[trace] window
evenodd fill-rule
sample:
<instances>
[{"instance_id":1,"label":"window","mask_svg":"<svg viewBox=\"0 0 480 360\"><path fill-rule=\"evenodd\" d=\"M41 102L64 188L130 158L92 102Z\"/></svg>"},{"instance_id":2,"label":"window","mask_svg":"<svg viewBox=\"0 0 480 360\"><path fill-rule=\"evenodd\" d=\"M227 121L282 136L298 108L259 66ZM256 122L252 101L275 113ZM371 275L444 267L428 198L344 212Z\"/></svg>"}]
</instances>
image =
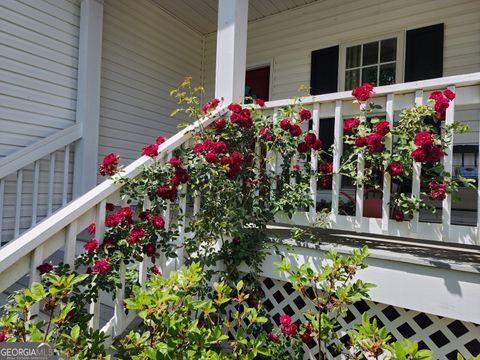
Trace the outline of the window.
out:
<instances>
[{"instance_id":1,"label":"window","mask_svg":"<svg viewBox=\"0 0 480 360\"><path fill-rule=\"evenodd\" d=\"M400 77L402 69L401 70L400 56L403 52L399 42L399 37L392 37L356 44L343 46L343 57L342 61L344 66L341 72L342 80L340 83L344 86L344 90L350 90L356 86L366 82L377 86L393 84L401 81Z\"/></svg>"}]
</instances>

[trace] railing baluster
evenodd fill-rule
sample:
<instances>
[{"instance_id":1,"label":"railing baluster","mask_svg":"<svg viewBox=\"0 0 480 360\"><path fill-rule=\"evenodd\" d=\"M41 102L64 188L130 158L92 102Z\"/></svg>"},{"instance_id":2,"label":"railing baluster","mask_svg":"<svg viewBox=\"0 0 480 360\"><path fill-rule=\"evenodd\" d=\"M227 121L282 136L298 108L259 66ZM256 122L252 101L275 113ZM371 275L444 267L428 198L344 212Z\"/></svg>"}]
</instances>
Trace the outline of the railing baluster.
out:
<instances>
[{"instance_id":1,"label":"railing baluster","mask_svg":"<svg viewBox=\"0 0 480 360\"><path fill-rule=\"evenodd\" d=\"M382 231L388 235L389 230L389 226L390 210L389 204L391 196L391 178L390 174L386 171L387 163L385 163L384 166L383 189L382 206ZM394 115L393 106L394 98L394 94L388 94L386 104L386 119L389 123L391 129L393 126ZM391 152L394 150L392 148L393 140L392 136L387 136L385 142L385 147L387 152Z\"/></svg>"},{"instance_id":2,"label":"railing baluster","mask_svg":"<svg viewBox=\"0 0 480 360\"><path fill-rule=\"evenodd\" d=\"M62 206L65 206L68 200L68 187L69 173L68 175L69 169L70 149L70 145L67 145L64 149L64 158L63 179L63 185L62 202Z\"/></svg>"},{"instance_id":3,"label":"railing baluster","mask_svg":"<svg viewBox=\"0 0 480 360\"><path fill-rule=\"evenodd\" d=\"M32 182L32 212L31 227L35 226L37 222L38 200L39 185L40 171L40 162L39 160L34 163L34 170Z\"/></svg>"},{"instance_id":4,"label":"railing baluster","mask_svg":"<svg viewBox=\"0 0 480 360\"><path fill-rule=\"evenodd\" d=\"M355 227L357 231L362 231L363 217L364 192L365 187L364 184L357 183L356 192L356 202L355 223ZM361 178L363 182L364 172L364 158L363 153L359 153L357 161L357 182Z\"/></svg>"},{"instance_id":5,"label":"railing baluster","mask_svg":"<svg viewBox=\"0 0 480 360\"><path fill-rule=\"evenodd\" d=\"M138 274L139 278L139 282L142 288L145 288L146 280L147 280L148 266L150 265L150 261L148 257L144 257L142 262L140 262L139 267L139 272ZM145 196L142 209L143 211L150 210L151 205L150 201L147 196Z\"/></svg>"},{"instance_id":6,"label":"railing baluster","mask_svg":"<svg viewBox=\"0 0 480 360\"><path fill-rule=\"evenodd\" d=\"M105 226L106 204L106 200L102 200L96 207L95 230L95 238L100 244L103 242L105 230ZM100 320L100 308L101 294L98 294L98 298L90 304L89 312L93 315L89 322L89 326L94 329L98 329Z\"/></svg>"},{"instance_id":7,"label":"railing baluster","mask_svg":"<svg viewBox=\"0 0 480 360\"><path fill-rule=\"evenodd\" d=\"M15 215L14 236L15 239L19 236L20 232L21 212L22 204L23 176L23 169L21 169L17 171L16 184L16 196Z\"/></svg>"},{"instance_id":8,"label":"railing baluster","mask_svg":"<svg viewBox=\"0 0 480 360\"><path fill-rule=\"evenodd\" d=\"M0 246L2 245L1 240L2 242L3 224L3 219L4 207L4 203L5 183L5 179L0 179Z\"/></svg>"},{"instance_id":9,"label":"railing baluster","mask_svg":"<svg viewBox=\"0 0 480 360\"><path fill-rule=\"evenodd\" d=\"M412 197L414 196L418 198L420 195L420 187L421 171L422 167L420 162L413 161L412 189ZM410 231L412 236L416 235L418 231L419 219L419 212L414 212L413 217L411 221L411 226ZM415 105L423 105L423 90L417 90L415 93Z\"/></svg>"},{"instance_id":10,"label":"railing baluster","mask_svg":"<svg viewBox=\"0 0 480 360\"><path fill-rule=\"evenodd\" d=\"M77 221L75 220L67 226L66 230L66 234L64 252L64 263L70 265L70 268L73 269L76 252L77 227Z\"/></svg>"},{"instance_id":11,"label":"railing baluster","mask_svg":"<svg viewBox=\"0 0 480 360\"><path fill-rule=\"evenodd\" d=\"M442 203L442 241L449 241L450 237L451 225L451 195L446 193L446 196ZM443 160L444 170L452 176L453 176L453 131L451 131L450 134L452 140L450 144L446 147L445 151L445 155ZM446 111L445 120L445 124L446 126L454 124L455 118L455 100L451 100L449 106ZM449 86L448 89L455 93L455 86Z\"/></svg>"},{"instance_id":12,"label":"railing baluster","mask_svg":"<svg viewBox=\"0 0 480 360\"><path fill-rule=\"evenodd\" d=\"M115 336L119 336L124 331L125 327L125 313L124 306L123 301L124 303L125 289L125 284L126 278L125 280L126 267L124 263L122 262L119 269L119 278L121 286L117 289L116 294L114 305L114 330L113 332Z\"/></svg>"},{"instance_id":13,"label":"railing baluster","mask_svg":"<svg viewBox=\"0 0 480 360\"><path fill-rule=\"evenodd\" d=\"M316 221L317 213L316 202L317 204L317 182L318 162L318 158L315 150L311 150L311 161L312 175L310 178L310 187L311 199L313 203L310 207L309 212L309 220L310 224L314 225ZM312 119L312 129L314 133L318 137L319 135L320 109L320 104L316 102L313 106Z\"/></svg>"},{"instance_id":14,"label":"railing baluster","mask_svg":"<svg viewBox=\"0 0 480 360\"><path fill-rule=\"evenodd\" d=\"M40 271L36 268L42 264L44 260L43 253L43 245L40 245L31 253L30 264L29 284L30 286L35 282L40 282L41 278ZM39 310L39 304L38 302L32 306L30 312L29 316L38 314Z\"/></svg>"},{"instance_id":15,"label":"railing baluster","mask_svg":"<svg viewBox=\"0 0 480 360\"><path fill-rule=\"evenodd\" d=\"M180 219L179 224L179 234L178 245L180 246L183 244L185 236L186 222L187 197L188 189L188 184L183 184L180 194L179 207L179 215ZM177 257L175 261L175 269L178 270L182 266L184 262L184 258L183 247L182 247L177 250Z\"/></svg>"},{"instance_id":16,"label":"railing baluster","mask_svg":"<svg viewBox=\"0 0 480 360\"><path fill-rule=\"evenodd\" d=\"M53 193L54 189L55 171L55 152L54 152L50 154L49 167L48 191L48 208L47 213L49 217L52 214L53 210Z\"/></svg>"},{"instance_id":17,"label":"railing baluster","mask_svg":"<svg viewBox=\"0 0 480 360\"><path fill-rule=\"evenodd\" d=\"M269 149L267 153L267 159L268 161L266 167L267 173L268 171L270 175L274 176L271 183L271 196L273 196L274 195L277 188L277 181L276 177L278 170L278 153ZM278 120L278 108L274 108L273 111L272 118L273 124L277 124Z\"/></svg>"},{"instance_id":18,"label":"railing baluster","mask_svg":"<svg viewBox=\"0 0 480 360\"><path fill-rule=\"evenodd\" d=\"M338 221L339 207L339 199L341 184L341 175L337 173L340 171L340 163L341 157L343 150L343 142L342 135L343 137L342 110L342 101L337 99L335 106L334 134L333 161L332 191L332 224L334 228Z\"/></svg>"}]
</instances>

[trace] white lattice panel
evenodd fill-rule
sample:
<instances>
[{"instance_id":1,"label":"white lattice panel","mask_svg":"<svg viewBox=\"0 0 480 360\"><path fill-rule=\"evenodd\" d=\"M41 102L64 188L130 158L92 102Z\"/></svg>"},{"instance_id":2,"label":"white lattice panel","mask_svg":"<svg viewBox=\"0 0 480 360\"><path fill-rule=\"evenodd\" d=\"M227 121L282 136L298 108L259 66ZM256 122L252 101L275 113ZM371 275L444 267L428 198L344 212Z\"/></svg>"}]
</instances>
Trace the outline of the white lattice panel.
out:
<instances>
[{"instance_id":1,"label":"white lattice panel","mask_svg":"<svg viewBox=\"0 0 480 360\"><path fill-rule=\"evenodd\" d=\"M346 332L353 324L361 322L361 314L367 311L371 318L376 318L380 326L386 326L394 339L400 340L404 338L419 342L421 348L427 348L433 351L433 359L440 359L457 360L457 351L467 358L480 354L480 326L470 323L418 312L369 301L360 301L349 308L346 318L340 320L342 328L338 333L339 341L345 342L349 340ZM302 319L302 315L311 305L306 303L305 299L295 292L290 283L264 278L262 285L265 295L265 305L273 319L278 323L280 314L289 314L295 322ZM304 345L305 359L316 359L317 351L317 345L313 342L310 346ZM330 346L327 352L330 359L342 359L341 355L335 356L334 348Z\"/></svg>"}]
</instances>

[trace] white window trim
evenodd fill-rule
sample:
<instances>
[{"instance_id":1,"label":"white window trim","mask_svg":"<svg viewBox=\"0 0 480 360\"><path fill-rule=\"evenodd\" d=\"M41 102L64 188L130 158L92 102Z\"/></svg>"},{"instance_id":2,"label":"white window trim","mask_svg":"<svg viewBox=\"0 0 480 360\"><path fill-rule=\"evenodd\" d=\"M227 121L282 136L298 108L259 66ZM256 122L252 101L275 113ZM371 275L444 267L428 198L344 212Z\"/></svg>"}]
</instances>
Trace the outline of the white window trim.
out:
<instances>
[{"instance_id":1,"label":"white window trim","mask_svg":"<svg viewBox=\"0 0 480 360\"><path fill-rule=\"evenodd\" d=\"M339 62L338 85L338 91L345 91L345 82L346 60L346 48L353 46L360 45L392 38L397 38L396 70L395 78L396 82L394 83L400 83L404 82L405 37L406 36L404 31L400 32L387 34L379 37L366 38L352 42L340 44L339 53Z\"/></svg>"}]
</instances>

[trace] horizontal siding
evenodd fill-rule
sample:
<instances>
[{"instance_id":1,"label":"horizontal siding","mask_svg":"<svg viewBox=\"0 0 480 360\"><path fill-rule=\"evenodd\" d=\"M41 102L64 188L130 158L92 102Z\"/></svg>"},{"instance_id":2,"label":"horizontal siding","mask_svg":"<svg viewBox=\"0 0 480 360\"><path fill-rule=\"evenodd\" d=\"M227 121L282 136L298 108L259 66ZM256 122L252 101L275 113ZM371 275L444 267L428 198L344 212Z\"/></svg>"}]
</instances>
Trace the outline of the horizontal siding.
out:
<instances>
[{"instance_id":1,"label":"horizontal siding","mask_svg":"<svg viewBox=\"0 0 480 360\"><path fill-rule=\"evenodd\" d=\"M76 89L78 58L78 47L80 0L71 1L47 0L2 0L0 6L0 158L5 157L50 135L75 123Z\"/></svg>"},{"instance_id":2,"label":"horizontal siding","mask_svg":"<svg viewBox=\"0 0 480 360\"><path fill-rule=\"evenodd\" d=\"M274 100L298 95L299 85L310 85L310 55L312 50L388 34L442 22L445 24L444 76L480 71L480 1L474 0L426 0L422 1L412 0L389 1L367 0L363 1L351 0L338 1L334 0L325 0L314 4L275 15L249 24L248 35L247 66L273 63L271 94ZM206 37L205 60L205 85L208 97L214 96L215 57L216 49L216 34L211 34Z\"/></svg>"},{"instance_id":3,"label":"horizontal siding","mask_svg":"<svg viewBox=\"0 0 480 360\"><path fill-rule=\"evenodd\" d=\"M201 74L202 52L202 37L166 13L152 1L106 0L104 7L104 24L102 58L101 109L99 147L99 163L104 155L112 151L118 153L125 164L140 157L142 145L154 142L157 135L171 136L179 131L177 124L185 119L170 118L171 111L176 108L176 103L169 95L169 91L180 83L187 76L191 76L199 82Z\"/></svg>"}]
</instances>

